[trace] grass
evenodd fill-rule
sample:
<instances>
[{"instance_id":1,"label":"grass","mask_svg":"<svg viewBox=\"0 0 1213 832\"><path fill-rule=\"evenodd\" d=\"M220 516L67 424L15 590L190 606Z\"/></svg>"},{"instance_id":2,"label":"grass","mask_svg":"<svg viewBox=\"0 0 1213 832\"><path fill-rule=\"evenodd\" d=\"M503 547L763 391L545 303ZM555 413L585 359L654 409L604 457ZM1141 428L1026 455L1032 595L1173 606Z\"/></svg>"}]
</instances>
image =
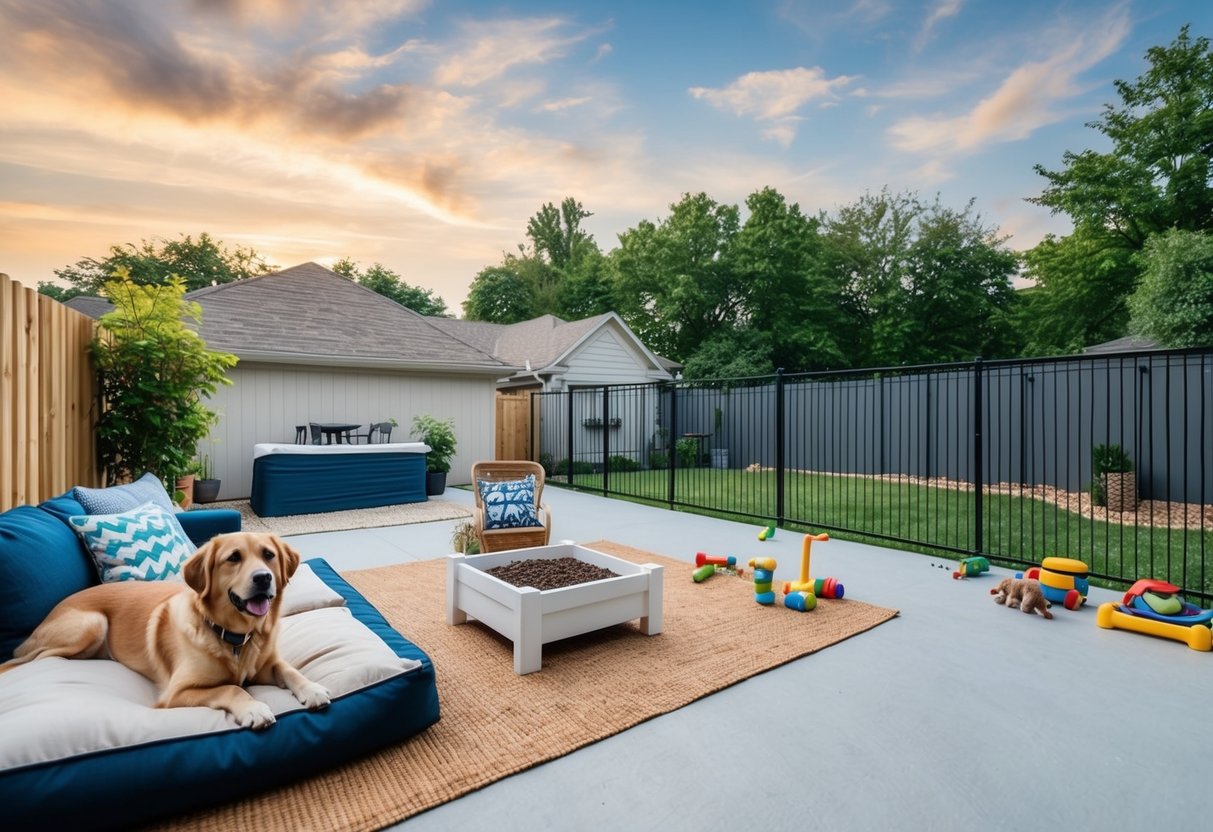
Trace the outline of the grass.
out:
<instances>
[{"instance_id":1,"label":"grass","mask_svg":"<svg viewBox=\"0 0 1213 832\"><path fill-rule=\"evenodd\" d=\"M1023 567L1037 564L1046 556L1073 557L1090 565L1093 583L1119 589L1144 576L1166 580L1181 586L1194 602L1213 600L1213 529L1189 530L1118 524L1076 513L1039 499L987 493L982 495L982 554L1006 565ZM941 551L962 554L976 553L976 498L974 493L932 486L825 474L787 473L784 482L786 527L806 531L828 530L842 539L870 542L939 556ZM727 519L751 518L764 525L776 517L776 473L696 468L676 471L674 506ZM609 480L610 495L657 505L670 505L668 471L611 472ZM575 487L602 491L602 474L575 475ZM563 478L551 478L553 485L563 483Z\"/></svg>"}]
</instances>

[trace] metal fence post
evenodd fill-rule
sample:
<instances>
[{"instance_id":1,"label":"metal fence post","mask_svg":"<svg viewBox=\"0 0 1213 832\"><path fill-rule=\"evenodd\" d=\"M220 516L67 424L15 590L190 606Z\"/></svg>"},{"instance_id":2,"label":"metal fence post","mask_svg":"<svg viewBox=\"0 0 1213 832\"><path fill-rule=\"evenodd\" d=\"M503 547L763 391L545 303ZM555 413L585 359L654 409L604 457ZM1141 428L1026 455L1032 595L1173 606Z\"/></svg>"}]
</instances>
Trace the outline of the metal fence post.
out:
<instances>
[{"instance_id":1,"label":"metal fence post","mask_svg":"<svg viewBox=\"0 0 1213 832\"><path fill-rule=\"evenodd\" d=\"M785 440L784 387L784 370L781 366L776 372L776 411L775 415L776 459L776 514L777 524L781 526L785 525Z\"/></svg>"},{"instance_id":2,"label":"metal fence post","mask_svg":"<svg viewBox=\"0 0 1213 832\"><path fill-rule=\"evenodd\" d=\"M677 411L678 389L677 381L669 383L670 399L669 416L670 420L667 447L668 483L668 499L669 507L673 510L676 494L675 474L676 462Z\"/></svg>"},{"instance_id":3,"label":"metal fence post","mask_svg":"<svg viewBox=\"0 0 1213 832\"><path fill-rule=\"evenodd\" d=\"M609 387L605 385L602 388L602 433L603 437L602 456L602 491L604 498L609 492L609 446L610 435L609 402Z\"/></svg>"},{"instance_id":4,"label":"metal fence post","mask_svg":"<svg viewBox=\"0 0 1213 832\"><path fill-rule=\"evenodd\" d=\"M573 400L573 391L570 389L564 393L567 399L567 411L568 415L567 422L568 456L567 481L570 486L574 485L574 423Z\"/></svg>"},{"instance_id":5,"label":"metal fence post","mask_svg":"<svg viewBox=\"0 0 1213 832\"><path fill-rule=\"evenodd\" d=\"M983 552L983 437L982 430L983 408L983 374L982 359L979 355L975 360L973 374L973 451L974 493L975 497L974 512L975 531L974 538L974 555Z\"/></svg>"}]
</instances>

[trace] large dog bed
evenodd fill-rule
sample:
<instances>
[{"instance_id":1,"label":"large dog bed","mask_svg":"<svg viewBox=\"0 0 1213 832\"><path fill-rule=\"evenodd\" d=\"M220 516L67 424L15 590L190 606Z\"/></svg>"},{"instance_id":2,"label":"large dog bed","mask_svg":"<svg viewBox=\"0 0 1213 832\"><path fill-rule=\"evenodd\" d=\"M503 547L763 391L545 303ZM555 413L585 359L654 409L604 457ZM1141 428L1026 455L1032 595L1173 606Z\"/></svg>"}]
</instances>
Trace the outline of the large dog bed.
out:
<instances>
[{"instance_id":1,"label":"large dog bed","mask_svg":"<svg viewBox=\"0 0 1213 832\"><path fill-rule=\"evenodd\" d=\"M288 691L272 686L251 685L249 693L270 705L278 722L261 732L240 728L223 712L208 708L153 708L158 694L154 683L112 660L42 659L0 674L0 816L4 830L119 829L219 803L311 775L412 736L439 720L439 704L433 665L425 653L399 633L322 558L303 563L284 590L279 647L282 656L334 694L332 704L324 711L308 712ZM18 506L0 516L0 662L41 621L58 600L97 581L97 574L64 518L85 512L70 493L36 506ZM215 533L240 529L238 512L217 510L178 514L185 532L198 546Z\"/></svg>"}]
</instances>

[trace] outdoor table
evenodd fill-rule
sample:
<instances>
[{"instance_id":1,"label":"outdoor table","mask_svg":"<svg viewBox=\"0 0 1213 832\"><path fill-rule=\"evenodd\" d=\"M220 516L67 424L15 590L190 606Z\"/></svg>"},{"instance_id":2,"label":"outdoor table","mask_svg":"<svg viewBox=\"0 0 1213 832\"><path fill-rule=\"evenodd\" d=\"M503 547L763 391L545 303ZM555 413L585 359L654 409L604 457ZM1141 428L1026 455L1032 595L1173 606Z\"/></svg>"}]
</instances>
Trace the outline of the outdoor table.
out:
<instances>
[{"instance_id":1,"label":"outdoor table","mask_svg":"<svg viewBox=\"0 0 1213 832\"><path fill-rule=\"evenodd\" d=\"M342 439L347 433L360 427L361 423L315 423L325 437L325 444L334 444L334 435L338 444L342 444Z\"/></svg>"}]
</instances>

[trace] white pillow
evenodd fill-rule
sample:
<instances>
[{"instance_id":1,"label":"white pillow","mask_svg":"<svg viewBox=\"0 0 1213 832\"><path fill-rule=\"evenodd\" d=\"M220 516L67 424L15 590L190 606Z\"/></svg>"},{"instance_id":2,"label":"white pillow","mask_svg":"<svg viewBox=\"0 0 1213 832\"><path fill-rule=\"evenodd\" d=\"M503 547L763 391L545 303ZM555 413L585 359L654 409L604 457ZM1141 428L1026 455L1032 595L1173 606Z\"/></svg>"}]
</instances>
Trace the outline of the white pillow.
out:
<instances>
[{"instance_id":1,"label":"white pillow","mask_svg":"<svg viewBox=\"0 0 1213 832\"><path fill-rule=\"evenodd\" d=\"M287 616L328 607L338 607L345 605L345 599L331 588L318 577L307 563L300 565L285 586L280 615Z\"/></svg>"},{"instance_id":2,"label":"white pillow","mask_svg":"<svg viewBox=\"0 0 1213 832\"><path fill-rule=\"evenodd\" d=\"M117 514L71 516L68 523L80 537L91 554L102 583L126 580L181 580L180 570L185 561L196 549L172 513L153 502L147 502L137 508Z\"/></svg>"}]
</instances>

